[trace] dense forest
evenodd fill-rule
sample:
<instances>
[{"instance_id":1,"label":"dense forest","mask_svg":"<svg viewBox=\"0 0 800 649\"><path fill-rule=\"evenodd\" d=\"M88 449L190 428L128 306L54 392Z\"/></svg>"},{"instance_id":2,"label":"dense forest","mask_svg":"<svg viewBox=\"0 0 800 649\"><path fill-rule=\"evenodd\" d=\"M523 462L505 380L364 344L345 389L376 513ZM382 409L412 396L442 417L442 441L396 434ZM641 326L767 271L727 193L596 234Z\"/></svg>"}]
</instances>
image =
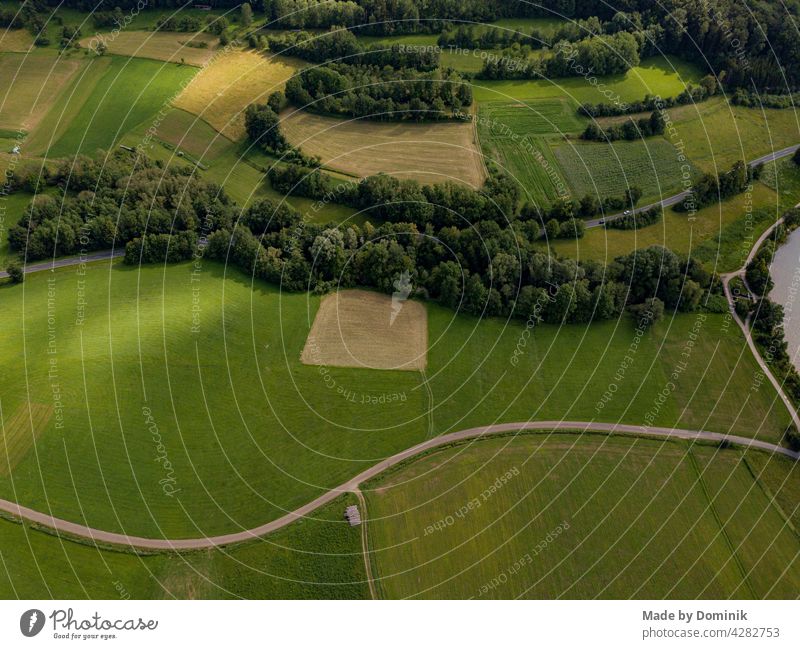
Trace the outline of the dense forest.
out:
<instances>
[{"instance_id":1,"label":"dense forest","mask_svg":"<svg viewBox=\"0 0 800 649\"><path fill-rule=\"evenodd\" d=\"M414 182L379 176L354 184L350 191L369 216L388 221L379 226L309 224L291 207L264 199L241 211L218 186L198 178L190 168L165 168L159 163L120 152L95 158L80 156L65 162L44 181L59 193L37 197L9 233L9 246L29 260L124 245L128 264L177 261L203 256L233 264L249 273L292 290L326 291L336 286L367 286L389 293L400 274L409 272L418 295L469 313L526 318L536 311L546 323L580 322L617 317L625 308L657 301L670 309L690 311L701 307L703 296L719 287L700 264L659 247L639 250L608 265L560 259L533 244L541 236L539 222L521 219L516 188L501 176L492 176L481 192L453 184L423 187ZM32 179L18 178L15 186L20 187Z\"/></svg>"},{"instance_id":2,"label":"dense forest","mask_svg":"<svg viewBox=\"0 0 800 649\"><path fill-rule=\"evenodd\" d=\"M570 43L581 34L580 42L594 39L599 30L605 34L630 33L639 44L638 55L674 54L698 64L702 69L720 78L731 89L741 87L776 93L800 90L800 45L794 19L800 18L800 1L742 3L738 0L622 0L616 3L598 0L542 0L537 3L517 0L255 0L251 4L257 18L262 16L270 26L295 29L320 28L342 25L360 33L380 35L421 32L437 33L457 27L460 23L489 22L505 17L561 17L581 21L568 33L560 43ZM26 3L26 10L16 18L9 10L0 11L0 26L27 26L38 33L52 7L64 6L90 12L110 12L119 7L124 11L136 7L139 0L36 0ZM164 10L185 6L183 0L151 0L147 7ZM236 0L208 0L211 7L236 9L241 3ZM540 35L536 37L558 50L559 43L553 43ZM527 43L526 47L539 47L545 43ZM495 46L507 45L500 38Z\"/></svg>"},{"instance_id":3,"label":"dense forest","mask_svg":"<svg viewBox=\"0 0 800 649\"><path fill-rule=\"evenodd\" d=\"M332 63L323 66L306 68L286 82L285 97L296 106L309 110L330 114L337 114L381 120L453 119L472 104L472 88L458 73L451 70L420 71L408 68L398 70L388 67Z\"/></svg>"}]
</instances>

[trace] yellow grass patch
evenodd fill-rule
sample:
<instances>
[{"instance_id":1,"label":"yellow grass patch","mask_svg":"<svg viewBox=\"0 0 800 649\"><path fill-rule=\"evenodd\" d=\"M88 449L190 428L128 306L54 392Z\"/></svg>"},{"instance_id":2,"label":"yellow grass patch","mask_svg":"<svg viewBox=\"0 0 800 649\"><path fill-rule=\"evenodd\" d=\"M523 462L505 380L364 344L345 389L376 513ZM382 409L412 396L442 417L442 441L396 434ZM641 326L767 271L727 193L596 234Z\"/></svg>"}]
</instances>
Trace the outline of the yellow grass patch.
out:
<instances>
[{"instance_id":1,"label":"yellow grass patch","mask_svg":"<svg viewBox=\"0 0 800 649\"><path fill-rule=\"evenodd\" d=\"M25 403L19 407L9 419L5 421L0 429L0 476L8 476L10 472L24 457L33 445L38 436L43 432L53 413L53 406L33 403Z\"/></svg>"},{"instance_id":2,"label":"yellow grass patch","mask_svg":"<svg viewBox=\"0 0 800 649\"><path fill-rule=\"evenodd\" d=\"M364 120L345 120L312 114L305 111L284 112L281 127L288 140L308 154L319 156L327 167L361 177L383 172L428 183L444 182L449 180L460 181L474 187L481 186L486 176L471 123L460 122L408 123L387 123Z\"/></svg>"},{"instance_id":3,"label":"yellow grass patch","mask_svg":"<svg viewBox=\"0 0 800 649\"><path fill-rule=\"evenodd\" d=\"M199 116L220 132L233 140L239 140L244 134L244 112L248 105L257 101L264 102L272 92L283 89L287 80L295 73L299 66L298 62L290 58L274 56L268 57L252 52L235 51L221 54L199 73L194 78L175 101L174 106Z\"/></svg>"},{"instance_id":4,"label":"yellow grass patch","mask_svg":"<svg viewBox=\"0 0 800 649\"><path fill-rule=\"evenodd\" d=\"M34 40L32 34L26 29L4 30L0 29L0 51L11 52L26 52L32 48Z\"/></svg>"},{"instance_id":5,"label":"yellow grass patch","mask_svg":"<svg viewBox=\"0 0 800 649\"><path fill-rule=\"evenodd\" d=\"M0 57L0 129L32 131L47 112L65 86L68 84L83 63L80 59L57 58L36 53L28 55L12 53L2 53Z\"/></svg>"},{"instance_id":6,"label":"yellow grass patch","mask_svg":"<svg viewBox=\"0 0 800 649\"><path fill-rule=\"evenodd\" d=\"M397 292L394 297L361 290L345 290L325 297L322 301L301 355L301 361L308 365L316 365L370 369L411 370L424 370L427 363L427 312L421 303L403 299Z\"/></svg>"},{"instance_id":7,"label":"yellow grass patch","mask_svg":"<svg viewBox=\"0 0 800 649\"><path fill-rule=\"evenodd\" d=\"M122 31L113 38L109 37L104 40L108 48L109 53L178 63L183 62L190 65L201 67L209 62L215 54L215 47L218 42L218 37L205 33L189 34L166 32L133 31ZM87 37L80 41L81 47L95 49L99 41L96 37ZM191 47L205 42L206 47Z\"/></svg>"}]
</instances>

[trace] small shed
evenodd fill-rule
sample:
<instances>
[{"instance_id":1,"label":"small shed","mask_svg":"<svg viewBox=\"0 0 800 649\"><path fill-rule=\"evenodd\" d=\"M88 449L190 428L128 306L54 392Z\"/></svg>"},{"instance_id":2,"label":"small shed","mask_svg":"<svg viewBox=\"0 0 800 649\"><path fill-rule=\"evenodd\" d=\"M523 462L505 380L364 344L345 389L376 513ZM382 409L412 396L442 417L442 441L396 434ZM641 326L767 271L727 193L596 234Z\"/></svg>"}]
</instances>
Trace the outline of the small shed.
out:
<instances>
[{"instance_id":1,"label":"small shed","mask_svg":"<svg viewBox=\"0 0 800 649\"><path fill-rule=\"evenodd\" d=\"M345 511L344 516L348 521L351 526L357 526L361 524L361 519L359 511L357 505L352 505L347 507Z\"/></svg>"}]
</instances>

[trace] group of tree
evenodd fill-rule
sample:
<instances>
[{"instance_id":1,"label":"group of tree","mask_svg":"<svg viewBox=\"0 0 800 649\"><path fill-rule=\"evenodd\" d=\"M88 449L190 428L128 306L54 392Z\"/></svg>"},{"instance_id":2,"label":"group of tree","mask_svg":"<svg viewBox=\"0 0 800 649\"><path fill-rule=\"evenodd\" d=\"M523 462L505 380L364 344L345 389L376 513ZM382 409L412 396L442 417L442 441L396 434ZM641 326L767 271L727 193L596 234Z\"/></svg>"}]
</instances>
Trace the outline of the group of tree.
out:
<instances>
[{"instance_id":1,"label":"group of tree","mask_svg":"<svg viewBox=\"0 0 800 649\"><path fill-rule=\"evenodd\" d=\"M659 222L663 214L663 209L660 207L655 207L637 212L632 212L616 218L606 220L604 225L606 229L632 230L636 229L640 229Z\"/></svg>"},{"instance_id":2,"label":"group of tree","mask_svg":"<svg viewBox=\"0 0 800 649\"><path fill-rule=\"evenodd\" d=\"M539 55L528 45L516 45L486 59L477 77L488 80L553 78L582 76L589 79L616 74L621 74L638 65L640 61L641 40L629 32L621 32L614 34L586 37L574 43L563 41L556 44L551 53L543 57Z\"/></svg>"},{"instance_id":3,"label":"group of tree","mask_svg":"<svg viewBox=\"0 0 800 649\"><path fill-rule=\"evenodd\" d=\"M751 185L752 181L757 180L760 176L762 169L761 165L751 166L742 161L738 161L727 171L718 176L711 173L705 173L694 180L687 196L679 203L675 205L674 210L681 212L693 212L705 206L743 192Z\"/></svg>"},{"instance_id":4,"label":"group of tree","mask_svg":"<svg viewBox=\"0 0 800 649\"><path fill-rule=\"evenodd\" d=\"M740 87L778 93L800 90L800 58L795 25L800 14L800 5L795 2L772 2L744 3L739 0L715 0L711 2L695 0L626 0L623 4L597 0L544 0L534 3L523 0L254 0L250 5L255 12L263 15L271 27L292 29L325 28L340 24L366 34L385 35L422 32L437 33L461 23L485 23L508 17L563 16L568 19L590 21L601 26L605 36L624 33L634 36L641 56L673 54L694 62L715 74L731 89ZM67 7L87 12L112 10L118 6L124 11L136 8L138 0L39 0L34 3L26 2L35 17L26 26L38 33L52 7ZM242 4L237 0L215 0L213 4L218 9L236 9ZM176 10L186 5L179 0L159 0L158 7ZM629 53L622 49L617 58L629 59ZM613 67L626 68L628 64L622 63Z\"/></svg>"},{"instance_id":5,"label":"group of tree","mask_svg":"<svg viewBox=\"0 0 800 649\"><path fill-rule=\"evenodd\" d=\"M526 46L532 49L552 48L561 42L577 42L591 36L596 36L605 33L615 33L621 30L611 23L603 24L595 17L565 21L552 31L533 28L528 31L515 29L469 25L458 25L451 28L444 28L437 41L439 47L446 47L468 49L505 49L515 45Z\"/></svg>"},{"instance_id":6,"label":"group of tree","mask_svg":"<svg viewBox=\"0 0 800 649\"><path fill-rule=\"evenodd\" d=\"M587 194L579 200L564 198L556 201L546 207L533 203L527 203L521 207L519 218L526 221L535 221L542 224L546 224L551 221L555 221L561 224L576 218L584 219L621 210L634 208L642 196L642 190L636 186L630 186L622 196L609 196L600 201L595 195Z\"/></svg>"},{"instance_id":7,"label":"group of tree","mask_svg":"<svg viewBox=\"0 0 800 649\"><path fill-rule=\"evenodd\" d=\"M366 46L350 31L340 26L335 26L323 34L314 34L303 31L289 32L265 37L266 45L271 52L297 57L314 63L331 62L383 67L388 66L396 69L411 68L422 71L430 71L439 67L439 53L428 48L415 48L398 45L386 46L382 45Z\"/></svg>"},{"instance_id":8,"label":"group of tree","mask_svg":"<svg viewBox=\"0 0 800 649\"><path fill-rule=\"evenodd\" d=\"M581 135L582 140L599 141L634 140L664 134L666 122L661 110L654 110L649 117L644 117L637 120L628 117L620 123L604 126L593 121L588 124L585 130Z\"/></svg>"},{"instance_id":9,"label":"group of tree","mask_svg":"<svg viewBox=\"0 0 800 649\"><path fill-rule=\"evenodd\" d=\"M418 295L469 313L527 318L533 314L548 323L581 322L618 317L624 310L657 298L666 308L687 311L699 308L704 291L713 290L712 277L697 263L658 246L617 258L612 264L561 259L533 244L540 235L539 223L516 218L518 194L502 176L493 176L480 192L454 183L426 187L382 175L352 184L350 199L371 218L384 221L381 225L311 224L284 201L260 200L242 210L229 200L221 188L198 177L196 171L171 167L120 151L108 156L102 151L94 158L79 156L66 161L47 179L58 194L37 197L9 233L9 246L28 260L103 248L125 246L125 263L173 262L201 256L225 262L289 290L323 292L335 287L368 287L391 293L398 277L408 272Z\"/></svg>"},{"instance_id":10,"label":"group of tree","mask_svg":"<svg viewBox=\"0 0 800 649\"><path fill-rule=\"evenodd\" d=\"M286 83L285 92L287 99L300 108L317 112L388 121L397 120L452 119L472 104L472 87L456 71L444 70L420 71L408 68L398 70L387 67L331 63L322 66L303 69Z\"/></svg>"},{"instance_id":11,"label":"group of tree","mask_svg":"<svg viewBox=\"0 0 800 649\"><path fill-rule=\"evenodd\" d=\"M754 108L771 108L778 109L791 108L796 109L800 100L800 93L773 94L767 93L759 93L748 90L744 88L738 88L735 93L730 97L731 104Z\"/></svg>"},{"instance_id":12,"label":"group of tree","mask_svg":"<svg viewBox=\"0 0 800 649\"><path fill-rule=\"evenodd\" d=\"M182 230L216 229L231 224L235 208L221 189L194 176L191 168L174 166L164 170L161 164L142 157L135 168L129 154L120 151L104 160L104 155L93 158L82 156L67 159L41 181L57 190L55 196L50 192L37 195L27 207L18 223L8 229L9 248L28 260L49 258L120 245L146 233L165 234Z\"/></svg>"}]
</instances>

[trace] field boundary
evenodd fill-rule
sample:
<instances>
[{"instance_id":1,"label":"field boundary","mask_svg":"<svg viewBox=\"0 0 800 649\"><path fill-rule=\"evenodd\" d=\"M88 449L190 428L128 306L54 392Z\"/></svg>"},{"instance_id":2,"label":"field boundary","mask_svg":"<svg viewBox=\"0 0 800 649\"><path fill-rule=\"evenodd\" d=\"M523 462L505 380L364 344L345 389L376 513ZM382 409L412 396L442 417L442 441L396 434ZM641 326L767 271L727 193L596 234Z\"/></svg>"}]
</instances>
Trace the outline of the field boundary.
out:
<instances>
[{"instance_id":1,"label":"field boundary","mask_svg":"<svg viewBox=\"0 0 800 649\"><path fill-rule=\"evenodd\" d=\"M572 421L532 421L498 424L468 429L443 435L423 442L398 453L365 470L338 487L327 491L312 501L274 520L252 529L222 535L189 539L154 539L104 531L57 518L0 498L0 510L17 517L51 529L56 532L88 539L94 543L122 546L135 550L175 552L213 548L251 541L269 534L305 517L343 494L357 492L361 484L396 466L425 452L459 442L472 441L503 434L538 431L545 432L563 432L620 434L656 438L678 439L729 444L783 455L796 461L800 459L800 453L768 442L732 435L711 432L669 428L651 428L634 425Z\"/></svg>"}]
</instances>

